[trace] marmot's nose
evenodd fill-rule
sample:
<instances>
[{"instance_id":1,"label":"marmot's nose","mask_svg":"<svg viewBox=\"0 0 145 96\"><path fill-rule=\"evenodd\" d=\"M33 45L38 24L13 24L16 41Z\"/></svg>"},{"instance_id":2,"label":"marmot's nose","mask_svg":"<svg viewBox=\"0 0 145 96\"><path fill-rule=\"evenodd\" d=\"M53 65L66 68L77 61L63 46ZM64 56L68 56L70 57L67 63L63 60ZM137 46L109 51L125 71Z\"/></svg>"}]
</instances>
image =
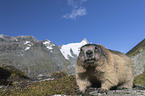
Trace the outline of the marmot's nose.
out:
<instances>
[{"instance_id":1,"label":"marmot's nose","mask_svg":"<svg viewBox=\"0 0 145 96\"><path fill-rule=\"evenodd\" d=\"M93 51L92 50L88 50L86 53L86 55L90 57L91 56L93 55Z\"/></svg>"}]
</instances>

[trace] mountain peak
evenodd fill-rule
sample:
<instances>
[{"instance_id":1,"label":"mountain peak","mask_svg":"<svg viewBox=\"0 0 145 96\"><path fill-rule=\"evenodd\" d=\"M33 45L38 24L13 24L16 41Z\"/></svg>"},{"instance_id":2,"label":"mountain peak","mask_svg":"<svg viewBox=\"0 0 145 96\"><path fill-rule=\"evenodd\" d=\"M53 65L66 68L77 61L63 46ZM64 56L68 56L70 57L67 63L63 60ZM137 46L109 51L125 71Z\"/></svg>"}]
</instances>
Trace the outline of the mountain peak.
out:
<instances>
[{"instance_id":1,"label":"mountain peak","mask_svg":"<svg viewBox=\"0 0 145 96\"><path fill-rule=\"evenodd\" d=\"M61 49L61 51L65 58L69 60L70 56L72 58L74 58L74 55L78 56L79 55L79 51L81 47L82 46L89 43L87 39L86 38L84 39L79 43L70 43L66 45L62 45L60 51Z\"/></svg>"},{"instance_id":2,"label":"mountain peak","mask_svg":"<svg viewBox=\"0 0 145 96\"><path fill-rule=\"evenodd\" d=\"M81 41L81 45L82 43L84 45L89 43L87 39L85 38Z\"/></svg>"}]
</instances>

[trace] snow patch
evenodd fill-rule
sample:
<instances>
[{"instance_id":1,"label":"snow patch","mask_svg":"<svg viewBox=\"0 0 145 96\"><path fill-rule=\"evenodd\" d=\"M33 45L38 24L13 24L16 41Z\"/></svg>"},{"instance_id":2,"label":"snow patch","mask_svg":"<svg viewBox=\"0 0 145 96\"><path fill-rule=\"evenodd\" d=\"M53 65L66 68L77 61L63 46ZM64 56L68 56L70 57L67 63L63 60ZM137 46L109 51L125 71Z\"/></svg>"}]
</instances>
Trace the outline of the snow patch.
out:
<instances>
[{"instance_id":1,"label":"snow patch","mask_svg":"<svg viewBox=\"0 0 145 96\"><path fill-rule=\"evenodd\" d=\"M54 46L56 45L54 44L50 41L49 40L45 40L43 43L46 47L47 48L51 50L53 49L53 45ZM52 52L53 51L51 51L51 52Z\"/></svg>"},{"instance_id":2,"label":"snow patch","mask_svg":"<svg viewBox=\"0 0 145 96\"><path fill-rule=\"evenodd\" d=\"M34 43L29 42L31 41L27 41L23 44L26 45L26 48L24 49L25 51L30 49L33 44Z\"/></svg>"},{"instance_id":3,"label":"snow patch","mask_svg":"<svg viewBox=\"0 0 145 96\"><path fill-rule=\"evenodd\" d=\"M26 47L25 50L28 50L32 47Z\"/></svg>"},{"instance_id":4,"label":"snow patch","mask_svg":"<svg viewBox=\"0 0 145 96\"><path fill-rule=\"evenodd\" d=\"M4 35L0 34L0 38L4 38Z\"/></svg>"}]
</instances>

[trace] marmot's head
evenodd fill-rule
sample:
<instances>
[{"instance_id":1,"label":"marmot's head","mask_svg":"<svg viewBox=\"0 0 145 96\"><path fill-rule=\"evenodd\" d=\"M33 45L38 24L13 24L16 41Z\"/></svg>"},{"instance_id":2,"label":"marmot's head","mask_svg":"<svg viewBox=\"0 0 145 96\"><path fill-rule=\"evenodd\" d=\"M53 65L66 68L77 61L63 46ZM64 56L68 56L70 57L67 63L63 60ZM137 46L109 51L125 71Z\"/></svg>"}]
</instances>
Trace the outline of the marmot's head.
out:
<instances>
[{"instance_id":1,"label":"marmot's head","mask_svg":"<svg viewBox=\"0 0 145 96\"><path fill-rule=\"evenodd\" d=\"M83 46L80 48L79 60L80 60L84 63L82 64L88 65L92 65L100 59L102 55L103 57L104 53L101 47L102 46L100 46L96 44L87 44Z\"/></svg>"}]
</instances>

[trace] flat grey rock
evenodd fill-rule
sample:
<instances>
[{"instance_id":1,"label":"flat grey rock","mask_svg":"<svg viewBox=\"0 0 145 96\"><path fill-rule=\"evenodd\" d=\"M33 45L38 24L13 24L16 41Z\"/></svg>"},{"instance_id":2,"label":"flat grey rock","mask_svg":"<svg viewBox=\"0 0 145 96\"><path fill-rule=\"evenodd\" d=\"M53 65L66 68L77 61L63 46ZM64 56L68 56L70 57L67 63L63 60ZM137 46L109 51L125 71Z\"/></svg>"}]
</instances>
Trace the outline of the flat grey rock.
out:
<instances>
[{"instance_id":1,"label":"flat grey rock","mask_svg":"<svg viewBox=\"0 0 145 96\"><path fill-rule=\"evenodd\" d=\"M107 92L107 94L105 93L99 93L96 91L89 92L89 95L94 96L145 96L145 90L131 90L125 89L127 90L112 90Z\"/></svg>"}]
</instances>

